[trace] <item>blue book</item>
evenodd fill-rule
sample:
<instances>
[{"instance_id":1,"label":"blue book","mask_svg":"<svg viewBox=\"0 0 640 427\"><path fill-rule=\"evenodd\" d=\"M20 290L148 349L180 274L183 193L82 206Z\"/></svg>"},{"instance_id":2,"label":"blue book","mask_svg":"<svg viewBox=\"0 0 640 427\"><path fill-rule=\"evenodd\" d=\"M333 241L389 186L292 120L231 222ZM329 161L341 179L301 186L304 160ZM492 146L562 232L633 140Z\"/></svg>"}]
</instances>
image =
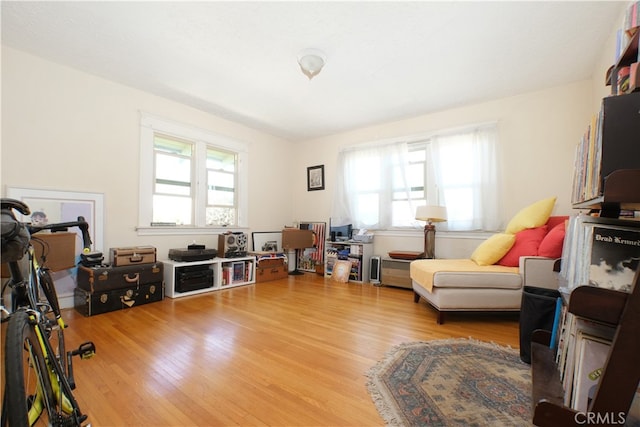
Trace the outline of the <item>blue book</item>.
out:
<instances>
[{"instance_id":1,"label":"blue book","mask_svg":"<svg viewBox=\"0 0 640 427\"><path fill-rule=\"evenodd\" d=\"M550 340L550 348L555 349L557 342L557 337L562 309L562 298L558 297L556 301L556 307L554 319L552 328L551 332L552 334Z\"/></svg>"}]
</instances>

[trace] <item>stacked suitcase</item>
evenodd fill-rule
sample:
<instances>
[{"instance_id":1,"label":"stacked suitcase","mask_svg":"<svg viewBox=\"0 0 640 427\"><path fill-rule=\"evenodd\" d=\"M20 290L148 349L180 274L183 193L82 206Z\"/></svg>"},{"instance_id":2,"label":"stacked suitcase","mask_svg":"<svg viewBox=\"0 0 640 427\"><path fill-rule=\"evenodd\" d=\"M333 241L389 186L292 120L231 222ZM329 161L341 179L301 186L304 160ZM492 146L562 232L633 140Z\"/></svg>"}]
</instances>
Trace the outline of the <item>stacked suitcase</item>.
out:
<instances>
[{"instance_id":1,"label":"stacked suitcase","mask_svg":"<svg viewBox=\"0 0 640 427\"><path fill-rule=\"evenodd\" d=\"M119 310L162 300L164 295L163 263L156 261L156 248L148 246L140 247L116 248L110 249L110 264L89 267L83 266L78 266L77 286L74 292L74 305L76 310L85 316L89 316Z\"/></svg>"}]
</instances>

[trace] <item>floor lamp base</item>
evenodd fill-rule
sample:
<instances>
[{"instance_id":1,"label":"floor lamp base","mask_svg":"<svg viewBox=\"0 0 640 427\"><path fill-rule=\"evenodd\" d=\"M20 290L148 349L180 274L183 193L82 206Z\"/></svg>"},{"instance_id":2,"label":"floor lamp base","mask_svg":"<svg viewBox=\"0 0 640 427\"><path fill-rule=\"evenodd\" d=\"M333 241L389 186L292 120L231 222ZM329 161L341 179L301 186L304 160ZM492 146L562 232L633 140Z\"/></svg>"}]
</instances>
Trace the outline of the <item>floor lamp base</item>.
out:
<instances>
[{"instance_id":1,"label":"floor lamp base","mask_svg":"<svg viewBox=\"0 0 640 427\"><path fill-rule=\"evenodd\" d=\"M304 273L298 270L298 251L296 248L295 253L295 255L294 270L287 273L290 275L303 275Z\"/></svg>"}]
</instances>

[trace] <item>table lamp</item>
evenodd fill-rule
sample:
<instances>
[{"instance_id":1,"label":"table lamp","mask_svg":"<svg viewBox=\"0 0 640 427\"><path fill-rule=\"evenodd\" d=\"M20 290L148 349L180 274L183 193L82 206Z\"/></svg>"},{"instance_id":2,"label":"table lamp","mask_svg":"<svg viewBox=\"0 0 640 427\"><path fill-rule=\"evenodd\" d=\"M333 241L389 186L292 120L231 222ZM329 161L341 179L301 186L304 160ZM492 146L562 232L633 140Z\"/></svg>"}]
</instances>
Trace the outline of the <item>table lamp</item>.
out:
<instances>
[{"instance_id":1,"label":"table lamp","mask_svg":"<svg viewBox=\"0 0 640 427\"><path fill-rule=\"evenodd\" d=\"M434 259L435 257L435 235L436 231L434 222L443 222L447 220L447 214L446 207L440 206L425 205L417 207L415 219L418 220L427 222L424 228L424 251L419 258Z\"/></svg>"},{"instance_id":2,"label":"table lamp","mask_svg":"<svg viewBox=\"0 0 640 427\"><path fill-rule=\"evenodd\" d=\"M302 275L303 273L298 270L298 250L313 247L314 241L313 230L308 230L292 228L286 228L282 230L282 247L286 250L295 250L295 267L293 271L289 272L290 275Z\"/></svg>"}]
</instances>

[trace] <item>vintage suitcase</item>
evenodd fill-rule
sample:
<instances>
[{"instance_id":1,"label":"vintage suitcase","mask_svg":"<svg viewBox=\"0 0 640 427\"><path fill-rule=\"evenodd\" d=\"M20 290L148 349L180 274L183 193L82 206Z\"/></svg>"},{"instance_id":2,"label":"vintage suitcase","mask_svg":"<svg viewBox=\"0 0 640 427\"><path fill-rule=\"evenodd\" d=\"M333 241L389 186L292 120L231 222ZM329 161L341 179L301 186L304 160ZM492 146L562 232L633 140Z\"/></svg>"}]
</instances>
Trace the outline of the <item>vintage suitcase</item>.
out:
<instances>
[{"instance_id":1,"label":"vintage suitcase","mask_svg":"<svg viewBox=\"0 0 640 427\"><path fill-rule=\"evenodd\" d=\"M110 264L113 266L123 266L156 263L156 248L152 246L137 246L134 247L110 248Z\"/></svg>"},{"instance_id":2,"label":"vintage suitcase","mask_svg":"<svg viewBox=\"0 0 640 427\"><path fill-rule=\"evenodd\" d=\"M92 292L76 287L74 290L74 306L77 311L85 316L91 316L108 312L115 311L162 300L164 296L164 287L162 282L139 285L124 289L120 289L97 292Z\"/></svg>"},{"instance_id":3,"label":"vintage suitcase","mask_svg":"<svg viewBox=\"0 0 640 427\"><path fill-rule=\"evenodd\" d=\"M281 279L286 279L288 276L287 266L283 264L283 265L276 267L258 267L256 270L256 274L255 279L256 283L271 281Z\"/></svg>"},{"instance_id":4,"label":"vintage suitcase","mask_svg":"<svg viewBox=\"0 0 640 427\"><path fill-rule=\"evenodd\" d=\"M109 290L118 289L130 288L134 286L155 283L163 283L163 265L160 261L155 263L131 266L114 267L110 266L100 266L92 267L78 266L77 286L82 289L92 292L101 292Z\"/></svg>"}]
</instances>

